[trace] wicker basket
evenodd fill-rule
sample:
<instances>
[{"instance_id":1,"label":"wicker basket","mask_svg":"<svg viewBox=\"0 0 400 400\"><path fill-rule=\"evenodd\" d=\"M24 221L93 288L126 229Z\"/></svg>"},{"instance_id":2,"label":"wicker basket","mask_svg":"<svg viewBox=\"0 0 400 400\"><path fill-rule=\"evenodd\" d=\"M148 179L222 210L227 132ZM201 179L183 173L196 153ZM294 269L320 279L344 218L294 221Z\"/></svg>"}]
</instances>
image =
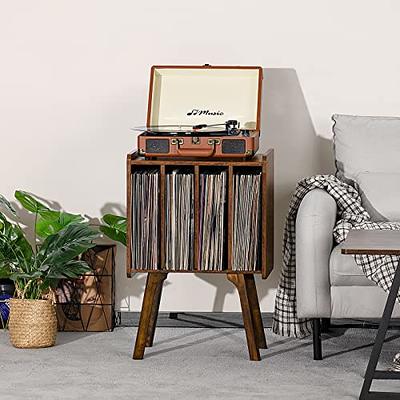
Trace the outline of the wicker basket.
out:
<instances>
[{"instance_id":1,"label":"wicker basket","mask_svg":"<svg viewBox=\"0 0 400 400\"><path fill-rule=\"evenodd\" d=\"M57 321L55 307L49 300L30 300L10 299L10 307L9 330L11 343L18 348L38 348L54 346L56 340L57 330Z\"/></svg>"}]
</instances>

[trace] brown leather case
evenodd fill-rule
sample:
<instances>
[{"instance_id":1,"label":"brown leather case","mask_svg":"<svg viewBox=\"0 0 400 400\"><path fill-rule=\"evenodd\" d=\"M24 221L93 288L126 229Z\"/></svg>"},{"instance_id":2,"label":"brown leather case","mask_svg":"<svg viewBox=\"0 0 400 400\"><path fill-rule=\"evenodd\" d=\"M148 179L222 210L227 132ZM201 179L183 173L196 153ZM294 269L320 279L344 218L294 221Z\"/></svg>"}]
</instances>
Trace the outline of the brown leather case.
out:
<instances>
[{"instance_id":1,"label":"brown leather case","mask_svg":"<svg viewBox=\"0 0 400 400\"><path fill-rule=\"evenodd\" d=\"M161 134L145 132L138 136L138 151L140 155L147 157L155 157L226 158L248 158L253 156L259 148L260 117L262 84L262 68L250 66L153 66L151 72L147 116L147 127L161 125L172 122L177 126L190 123L194 126L203 123L220 123L232 119L239 120L241 128L246 130L247 135L240 133L239 135L215 134L208 136L204 133L181 134L176 132L169 134L165 131ZM174 82L165 84L162 75L166 71L173 75L171 81L179 74L184 81L176 83L177 96L175 91ZM200 71L205 80L203 84L196 87L196 71ZM219 88L215 81L220 78L230 80L231 85L222 84ZM210 71L216 75L208 81L207 75ZM249 99L248 104L240 98L247 95ZM235 87L236 82L244 82L244 86ZM199 102L203 105L202 109L197 109ZM189 89L191 84L195 86L193 90ZM190 76L192 70L194 78ZM208 89L210 94L208 99Z\"/></svg>"},{"instance_id":2,"label":"brown leather case","mask_svg":"<svg viewBox=\"0 0 400 400\"><path fill-rule=\"evenodd\" d=\"M138 136L138 150L140 155L147 157L175 157L228 158L237 158L252 157L257 151L259 147L259 133L253 132L248 136L216 136L208 137L204 136L200 137L196 136L180 136L176 135L172 137L160 136L149 136L142 134Z\"/></svg>"}]
</instances>

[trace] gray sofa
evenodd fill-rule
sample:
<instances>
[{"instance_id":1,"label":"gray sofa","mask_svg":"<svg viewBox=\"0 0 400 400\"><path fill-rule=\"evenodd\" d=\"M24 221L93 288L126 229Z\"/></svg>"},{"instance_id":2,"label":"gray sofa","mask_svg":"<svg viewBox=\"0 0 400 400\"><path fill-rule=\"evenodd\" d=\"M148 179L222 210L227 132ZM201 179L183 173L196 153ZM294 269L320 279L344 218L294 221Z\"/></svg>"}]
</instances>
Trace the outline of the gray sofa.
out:
<instances>
[{"instance_id":1,"label":"gray sofa","mask_svg":"<svg viewBox=\"0 0 400 400\"><path fill-rule=\"evenodd\" d=\"M313 318L314 359L322 359L321 338L321 323L326 319L372 319L381 317L386 298L386 293L365 277L352 256L341 254L341 245L335 245L332 234L337 219L337 206L333 198L323 190L317 189L308 193L301 202L296 221L296 285L297 309L298 317ZM363 204L374 221L400 221L400 118L378 117L361 117L341 115L333 115L334 146L337 177L356 186L361 194ZM396 304L393 316L400 317L400 305Z\"/></svg>"}]
</instances>

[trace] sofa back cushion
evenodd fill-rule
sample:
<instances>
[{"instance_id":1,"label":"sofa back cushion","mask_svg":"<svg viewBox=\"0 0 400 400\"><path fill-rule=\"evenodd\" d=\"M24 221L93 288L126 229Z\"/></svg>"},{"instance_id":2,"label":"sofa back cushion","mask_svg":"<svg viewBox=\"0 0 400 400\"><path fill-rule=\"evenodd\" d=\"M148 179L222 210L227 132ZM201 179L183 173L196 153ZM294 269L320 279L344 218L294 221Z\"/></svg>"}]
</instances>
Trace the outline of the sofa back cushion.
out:
<instances>
[{"instance_id":1,"label":"sofa back cushion","mask_svg":"<svg viewBox=\"0 0 400 400\"><path fill-rule=\"evenodd\" d=\"M334 124L333 129L336 166L338 178L360 187L364 206L375 221L390 220L395 217L399 221L400 209L399 184L400 164L400 118L394 117L370 117L342 115L336 114L332 117ZM397 214L393 214L395 202L399 205Z\"/></svg>"},{"instance_id":2,"label":"sofa back cushion","mask_svg":"<svg viewBox=\"0 0 400 400\"><path fill-rule=\"evenodd\" d=\"M400 173L380 173L366 172L359 174L357 182L363 205L370 215L373 221L393 221L400 222Z\"/></svg>"}]
</instances>

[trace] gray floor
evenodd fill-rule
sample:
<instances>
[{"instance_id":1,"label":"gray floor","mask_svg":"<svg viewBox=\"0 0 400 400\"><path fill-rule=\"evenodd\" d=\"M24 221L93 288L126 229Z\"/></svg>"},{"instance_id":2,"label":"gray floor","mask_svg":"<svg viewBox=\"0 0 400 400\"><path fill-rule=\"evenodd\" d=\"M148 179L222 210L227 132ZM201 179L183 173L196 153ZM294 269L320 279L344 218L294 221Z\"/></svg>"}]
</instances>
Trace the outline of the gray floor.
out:
<instances>
[{"instance_id":1,"label":"gray floor","mask_svg":"<svg viewBox=\"0 0 400 400\"><path fill-rule=\"evenodd\" d=\"M130 358L136 328L118 328L112 333L83 334L79 333L59 333L57 347L38 350L16 350L9 344L7 332L0 331L0 400L31 399L83 399L141 399L283 399L357 399L362 382L362 378L376 331L356 328L338 329L332 334L324 337L324 361L312 361L312 347L310 339L296 340L279 337L267 330L269 350L262 350L262 362L248 362L244 331L236 328L220 329L194 328L159 328L156 333L156 342L153 348L148 349L144 361L135 361ZM400 350L400 331L390 331L383 356L385 366L394 353ZM374 389L400 390L400 382L381 382Z\"/></svg>"}]
</instances>

